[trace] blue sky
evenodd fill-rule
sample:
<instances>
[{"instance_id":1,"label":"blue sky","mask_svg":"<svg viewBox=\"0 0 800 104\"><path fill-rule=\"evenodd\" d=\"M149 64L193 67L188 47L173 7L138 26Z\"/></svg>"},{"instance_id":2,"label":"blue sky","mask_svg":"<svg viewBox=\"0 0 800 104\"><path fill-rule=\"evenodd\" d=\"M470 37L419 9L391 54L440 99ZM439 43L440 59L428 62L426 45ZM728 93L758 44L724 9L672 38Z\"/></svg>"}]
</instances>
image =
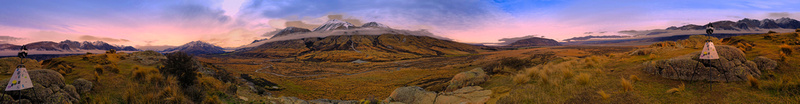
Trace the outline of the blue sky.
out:
<instances>
[{"instance_id":1,"label":"blue sky","mask_svg":"<svg viewBox=\"0 0 800 104\"><path fill-rule=\"evenodd\" d=\"M593 35L621 35L616 31L660 29L687 24L701 24L721 20L738 20L744 18L762 19L787 17L796 19L800 18L800 1L794 0L605 0L320 0L192 0L188 1L174 0L84 0L78 1L56 0L2 0L0 4L0 43L22 44L39 41L83 40L90 41L101 40L123 45L142 46L177 45L196 40L206 41L225 47L234 47L244 45L256 39L266 38L265 33L300 24L310 26L318 25L328 20L328 15L341 15L343 19L365 23L372 21L382 23L394 28L414 30L425 29L435 34L462 42L477 43L498 42L498 39L536 35L559 40L576 36ZM296 24L286 24L292 21L301 21ZM583 34L590 32L595 34Z\"/></svg>"}]
</instances>

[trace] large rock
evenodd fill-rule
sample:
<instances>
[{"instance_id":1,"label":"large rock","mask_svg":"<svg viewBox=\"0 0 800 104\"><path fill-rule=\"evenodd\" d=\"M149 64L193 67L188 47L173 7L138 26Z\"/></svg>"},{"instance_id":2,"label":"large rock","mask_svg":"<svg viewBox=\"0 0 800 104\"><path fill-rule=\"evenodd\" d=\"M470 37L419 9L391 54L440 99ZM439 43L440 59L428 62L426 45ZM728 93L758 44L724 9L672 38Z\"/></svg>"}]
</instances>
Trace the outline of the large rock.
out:
<instances>
[{"instance_id":1,"label":"large rock","mask_svg":"<svg viewBox=\"0 0 800 104\"><path fill-rule=\"evenodd\" d=\"M454 90L459 89L466 86L471 86L483 83L489 79L489 77L484 71L482 68L476 68L469 71L463 72L457 74L448 82L449 84L446 89L446 91L450 91Z\"/></svg>"},{"instance_id":2,"label":"large rock","mask_svg":"<svg viewBox=\"0 0 800 104\"><path fill-rule=\"evenodd\" d=\"M93 83L89 81L82 78L81 78L74 80L72 84L72 86L74 86L79 93L84 94L90 91L91 91L92 87L93 87Z\"/></svg>"},{"instance_id":3,"label":"large rock","mask_svg":"<svg viewBox=\"0 0 800 104\"><path fill-rule=\"evenodd\" d=\"M76 91L77 89L73 86L65 84L63 76L59 73L49 69L41 69L37 70L29 70L28 72L30 76L34 86L33 88L22 90L21 94L14 92L1 92L13 96L22 96L22 99L18 98L17 100L20 102L44 103L78 103L80 97ZM0 81L0 86L6 86L8 82L8 78L7 80ZM3 87L2 90L6 90Z\"/></svg>"},{"instance_id":4,"label":"large rock","mask_svg":"<svg viewBox=\"0 0 800 104\"><path fill-rule=\"evenodd\" d=\"M437 94L433 92L427 91L419 87L412 86L410 87L404 87L398 88L384 101L391 103L397 103L397 102L409 104L472 104L481 104L486 103L489 99L492 92L491 90L486 90L481 87L477 86L469 86L456 90L452 92L442 93Z\"/></svg>"},{"instance_id":5,"label":"large rock","mask_svg":"<svg viewBox=\"0 0 800 104\"><path fill-rule=\"evenodd\" d=\"M436 93L424 90L425 89L415 86L411 86L409 87L403 87L395 89L385 101L386 102L401 102L409 104L433 104L436 97Z\"/></svg>"},{"instance_id":6,"label":"large rock","mask_svg":"<svg viewBox=\"0 0 800 104\"><path fill-rule=\"evenodd\" d=\"M483 104L487 102L490 98L491 93L493 92L490 90L484 90L482 87L478 86L468 86L470 87L465 87L452 92L444 93L436 97L435 104L461 104L465 103L470 104Z\"/></svg>"},{"instance_id":7,"label":"large rock","mask_svg":"<svg viewBox=\"0 0 800 104\"><path fill-rule=\"evenodd\" d=\"M700 52L696 52L671 59L653 61L644 63L644 71L652 74L659 75L665 78L687 80L701 80L719 82L744 81L750 74L754 77L759 77L761 74L761 67L759 63L765 63L764 67L769 66L769 59L757 58L756 62L746 60L745 55L742 51L734 47L721 45L715 47L720 57L719 59L714 59L710 60L704 59L699 59Z\"/></svg>"},{"instance_id":8,"label":"large rock","mask_svg":"<svg viewBox=\"0 0 800 104\"><path fill-rule=\"evenodd\" d=\"M774 70L777 66L777 62L768 58L762 56L758 56L760 57L757 57L753 60L758 67L758 69L763 70Z\"/></svg>"}]
</instances>

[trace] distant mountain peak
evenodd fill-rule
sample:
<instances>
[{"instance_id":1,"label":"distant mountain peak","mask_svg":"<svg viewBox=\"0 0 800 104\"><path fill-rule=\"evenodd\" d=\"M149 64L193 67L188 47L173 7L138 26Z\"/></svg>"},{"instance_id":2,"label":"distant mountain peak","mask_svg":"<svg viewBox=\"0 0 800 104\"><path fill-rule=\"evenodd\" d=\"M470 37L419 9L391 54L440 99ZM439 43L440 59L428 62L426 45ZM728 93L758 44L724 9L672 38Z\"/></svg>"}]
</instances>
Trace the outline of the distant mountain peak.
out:
<instances>
[{"instance_id":1,"label":"distant mountain peak","mask_svg":"<svg viewBox=\"0 0 800 104\"><path fill-rule=\"evenodd\" d=\"M367 23L362 25L361 27L372 27L385 28L389 28L388 26L375 22L369 22Z\"/></svg>"},{"instance_id":2,"label":"distant mountain peak","mask_svg":"<svg viewBox=\"0 0 800 104\"><path fill-rule=\"evenodd\" d=\"M326 22L326 23L314 29L313 31L328 31L342 28L345 29L353 28L356 26L348 22L336 19L333 19Z\"/></svg>"},{"instance_id":3,"label":"distant mountain peak","mask_svg":"<svg viewBox=\"0 0 800 104\"><path fill-rule=\"evenodd\" d=\"M224 48L217 46L213 45L213 44L201 41L192 41L190 42L185 44L177 47L171 48L166 49L161 52L163 52L168 53L180 51L192 54L209 54L224 53Z\"/></svg>"},{"instance_id":4,"label":"distant mountain peak","mask_svg":"<svg viewBox=\"0 0 800 104\"><path fill-rule=\"evenodd\" d=\"M281 30L277 33L272 36L271 38L279 37L288 35L289 34L297 33L308 32L312 32L308 29L295 27L287 27Z\"/></svg>"}]
</instances>

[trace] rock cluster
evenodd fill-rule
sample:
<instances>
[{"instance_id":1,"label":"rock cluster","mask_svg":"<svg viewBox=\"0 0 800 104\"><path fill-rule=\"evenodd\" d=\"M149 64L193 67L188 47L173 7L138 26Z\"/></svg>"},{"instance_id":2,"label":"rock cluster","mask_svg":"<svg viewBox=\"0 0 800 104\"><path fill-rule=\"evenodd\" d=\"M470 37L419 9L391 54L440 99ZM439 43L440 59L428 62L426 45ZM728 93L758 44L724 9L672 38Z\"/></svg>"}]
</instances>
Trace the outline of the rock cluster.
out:
<instances>
[{"instance_id":1,"label":"rock cluster","mask_svg":"<svg viewBox=\"0 0 800 104\"><path fill-rule=\"evenodd\" d=\"M34 86L33 88L22 90L21 94L15 91L4 91L0 96L5 96L2 98L3 102L1 103L78 103L80 97L79 93L83 93L88 92L91 88L91 82L83 80L76 80L72 85L64 83L64 77L59 73L49 69L42 69L38 70L32 70L28 71ZM0 81L0 86L6 86L8 82L7 78L6 80ZM21 98L14 98L19 96ZM3 87L2 90L6 90Z\"/></svg>"},{"instance_id":2,"label":"rock cluster","mask_svg":"<svg viewBox=\"0 0 800 104\"><path fill-rule=\"evenodd\" d=\"M700 80L718 82L722 82L743 81L747 79L747 76L759 77L762 70L773 70L777 64L776 62L766 58L760 57L755 59L757 62L746 60L745 55L741 50L731 46L724 46L715 46L720 57L719 59L708 60L704 59L699 59L700 52L696 52L683 56L670 59L653 61L644 63L644 71L653 74L672 79L689 80Z\"/></svg>"},{"instance_id":3,"label":"rock cluster","mask_svg":"<svg viewBox=\"0 0 800 104\"><path fill-rule=\"evenodd\" d=\"M452 92L440 93L436 93L429 91L427 91L419 87L413 86L408 87L404 87L398 88L392 92L390 96L383 101L386 102L397 102L411 104L455 104L462 103L477 104L481 104L486 103L489 99L492 92L491 90L486 90L479 86L470 86L459 89Z\"/></svg>"},{"instance_id":4,"label":"rock cluster","mask_svg":"<svg viewBox=\"0 0 800 104\"><path fill-rule=\"evenodd\" d=\"M484 72L482 68L476 68L469 71L463 72L457 74L449 81L449 85L447 86L445 91L451 91L462 88L463 87L469 86L473 86L484 82L488 80L489 76Z\"/></svg>"}]
</instances>

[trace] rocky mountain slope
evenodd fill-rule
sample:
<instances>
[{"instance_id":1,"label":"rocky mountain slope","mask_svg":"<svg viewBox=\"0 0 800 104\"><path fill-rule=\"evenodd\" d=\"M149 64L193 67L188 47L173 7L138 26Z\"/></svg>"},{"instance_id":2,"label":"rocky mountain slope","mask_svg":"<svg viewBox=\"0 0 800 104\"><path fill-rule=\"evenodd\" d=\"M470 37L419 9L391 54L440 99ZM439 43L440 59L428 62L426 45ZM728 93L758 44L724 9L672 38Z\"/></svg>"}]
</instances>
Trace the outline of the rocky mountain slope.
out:
<instances>
[{"instance_id":1,"label":"rocky mountain slope","mask_svg":"<svg viewBox=\"0 0 800 104\"><path fill-rule=\"evenodd\" d=\"M50 41L44 41L25 44L29 50L46 51L70 52L78 52L86 50L108 50L113 49L119 51L138 51L140 50L131 46L111 45L113 44L106 43L102 41L97 41L93 42L85 41L81 42L77 41L66 40L57 43ZM0 44L0 50L18 50L22 45L4 44Z\"/></svg>"},{"instance_id":2,"label":"rocky mountain slope","mask_svg":"<svg viewBox=\"0 0 800 104\"><path fill-rule=\"evenodd\" d=\"M718 21L710 23L709 24L713 25L716 29L721 30L748 30L769 29L775 29L779 28L788 29L793 29L800 28L800 21L791 18L769 19L757 20L753 19L745 18L736 22L730 21L724 20L726 21ZM708 24L702 26L698 25L691 24L682 26L679 27L673 26L666 29L667 30L705 30Z\"/></svg>"},{"instance_id":3,"label":"rocky mountain slope","mask_svg":"<svg viewBox=\"0 0 800 104\"><path fill-rule=\"evenodd\" d=\"M333 20L328 21L324 24L321 26L314 29L313 31L328 31L336 29L347 29L355 27L355 25L351 24L351 23L335 19L331 19Z\"/></svg>"},{"instance_id":4,"label":"rocky mountain slope","mask_svg":"<svg viewBox=\"0 0 800 104\"><path fill-rule=\"evenodd\" d=\"M518 40L506 46L513 47L523 47L540 46L560 46L561 44L556 41L552 39L551 39L536 37L526 39Z\"/></svg>"},{"instance_id":5,"label":"rocky mountain slope","mask_svg":"<svg viewBox=\"0 0 800 104\"><path fill-rule=\"evenodd\" d=\"M224 48L208 43L200 41L193 41L177 47L171 48L166 49L160 52L166 53L170 53L174 52L181 51L192 54L208 54L225 53Z\"/></svg>"}]
</instances>

